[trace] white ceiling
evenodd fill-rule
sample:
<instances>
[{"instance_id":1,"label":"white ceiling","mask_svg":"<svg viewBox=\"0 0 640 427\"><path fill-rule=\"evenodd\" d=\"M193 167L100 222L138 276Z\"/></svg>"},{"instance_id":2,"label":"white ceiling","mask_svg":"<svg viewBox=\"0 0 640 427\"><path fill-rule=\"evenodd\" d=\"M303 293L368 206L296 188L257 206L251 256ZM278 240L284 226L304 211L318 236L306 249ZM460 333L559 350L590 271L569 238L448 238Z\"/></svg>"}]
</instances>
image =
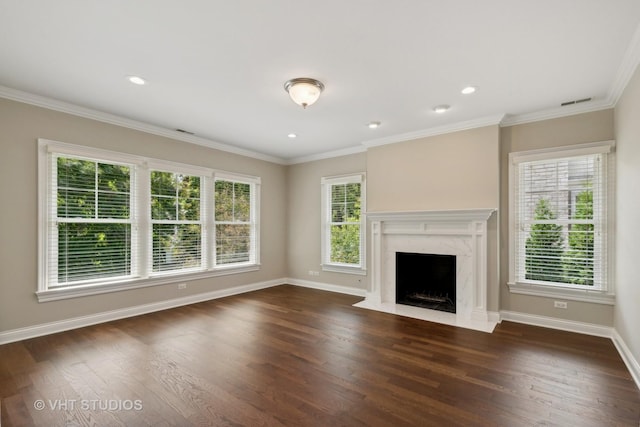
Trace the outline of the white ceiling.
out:
<instances>
[{"instance_id":1,"label":"white ceiling","mask_svg":"<svg viewBox=\"0 0 640 427\"><path fill-rule=\"evenodd\" d=\"M0 0L0 83L6 91L17 90L172 130L178 128L194 132L198 143L223 144L257 153L266 158L287 163L322 157L328 153L358 151L361 147L497 122L505 115L510 122L612 106L638 60L640 0L394 0L328 0L311 2L307 0ZM314 77L327 86L318 102L305 110L293 103L283 89L284 81L297 77ZM146 86L134 86L124 77L138 74L149 81ZM559 108L562 102L590 97L594 100L578 106ZM434 114L432 107L448 103L452 108L443 115ZM468 84L479 87L474 95L461 95L460 90ZM371 121L383 122L375 131L366 126ZM299 135L295 140L287 137L291 131Z\"/></svg>"}]
</instances>

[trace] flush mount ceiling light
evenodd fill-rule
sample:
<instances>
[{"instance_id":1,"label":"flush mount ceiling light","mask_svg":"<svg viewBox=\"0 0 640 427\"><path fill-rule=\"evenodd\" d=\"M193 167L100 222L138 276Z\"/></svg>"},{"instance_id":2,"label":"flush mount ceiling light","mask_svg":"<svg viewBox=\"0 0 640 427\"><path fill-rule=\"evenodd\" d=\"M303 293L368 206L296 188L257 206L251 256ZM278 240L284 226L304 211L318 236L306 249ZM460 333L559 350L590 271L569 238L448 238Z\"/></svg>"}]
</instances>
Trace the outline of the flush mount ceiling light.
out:
<instances>
[{"instance_id":1,"label":"flush mount ceiling light","mask_svg":"<svg viewBox=\"0 0 640 427\"><path fill-rule=\"evenodd\" d=\"M381 122L377 121L373 121L368 124L368 126L370 129L374 129L378 128L381 124Z\"/></svg>"},{"instance_id":2,"label":"flush mount ceiling light","mask_svg":"<svg viewBox=\"0 0 640 427\"><path fill-rule=\"evenodd\" d=\"M297 137L297 134L293 133L289 133L287 136L292 139Z\"/></svg>"},{"instance_id":3,"label":"flush mount ceiling light","mask_svg":"<svg viewBox=\"0 0 640 427\"><path fill-rule=\"evenodd\" d=\"M130 75L132 76L127 76L127 79L132 83L138 85L144 85L146 84L146 80L139 76L138 76Z\"/></svg>"},{"instance_id":4,"label":"flush mount ceiling light","mask_svg":"<svg viewBox=\"0 0 640 427\"><path fill-rule=\"evenodd\" d=\"M471 94L475 92L477 88L473 86L467 86L461 90L461 93L467 95L467 94Z\"/></svg>"},{"instance_id":5,"label":"flush mount ceiling light","mask_svg":"<svg viewBox=\"0 0 640 427\"><path fill-rule=\"evenodd\" d=\"M450 109L450 106L448 105L439 105L433 108L434 113L435 112L439 114L440 114L444 113Z\"/></svg>"},{"instance_id":6,"label":"flush mount ceiling light","mask_svg":"<svg viewBox=\"0 0 640 427\"><path fill-rule=\"evenodd\" d=\"M320 81L309 78L296 78L287 81L284 85L285 90L287 91L294 102L304 108L313 104L317 101L325 86Z\"/></svg>"}]
</instances>

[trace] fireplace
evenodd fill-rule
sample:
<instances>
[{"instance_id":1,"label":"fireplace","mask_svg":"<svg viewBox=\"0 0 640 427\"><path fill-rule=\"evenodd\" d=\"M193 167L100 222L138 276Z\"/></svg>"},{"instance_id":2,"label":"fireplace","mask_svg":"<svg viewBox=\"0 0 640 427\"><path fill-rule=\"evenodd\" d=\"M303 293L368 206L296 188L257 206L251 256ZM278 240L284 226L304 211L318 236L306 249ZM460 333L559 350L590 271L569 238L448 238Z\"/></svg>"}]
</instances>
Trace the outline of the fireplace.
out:
<instances>
[{"instance_id":1,"label":"fireplace","mask_svg":"<svg viewBox=\"0 0 640 427\"><path fill-rule=\"evenodd\" d=\"M456 257L451 255L400 252L396 252L396 303L452 313L456 313Z\"/></svg>"},{"instance_id":2,"label":"fireplace","mask_svg":"<svg viewBox=\"0 0 640 427\"><path fill-rule=\"evenodd\" d=\"M496 209L471 209L465 210L385 212L368 212L366 216L371 229L370 280L365 299L354 306L487 332L492 332L498 320L498 314L487 310L488 247L487 236L487 221ZM418 292L414 291L411 305L397 302L398 286L404 287L402 277L398 283L396 253L443 255L455 260L453 266L448 268L455 273L454 288L456 293L438 290L438 296L431 291L424 292L418 284ZM424 300L448 299L455 303L455 310L440 311L429 305ZM412 271L410 275L414 276L422 274ZM416 299L424 302L414 304Z\"/></svg>"}]
</instances>

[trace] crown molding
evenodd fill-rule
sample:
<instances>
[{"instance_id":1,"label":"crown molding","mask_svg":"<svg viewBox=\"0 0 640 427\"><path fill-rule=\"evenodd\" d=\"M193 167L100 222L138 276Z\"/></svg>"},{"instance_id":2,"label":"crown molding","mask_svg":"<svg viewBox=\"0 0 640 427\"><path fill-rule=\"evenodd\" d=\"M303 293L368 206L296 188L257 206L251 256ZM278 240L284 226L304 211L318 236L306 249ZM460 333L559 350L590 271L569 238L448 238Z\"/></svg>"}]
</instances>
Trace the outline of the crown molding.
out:
<instances>
[{"instance_id":1,"label":"crown molding","mask_svg":"<svg viewBox=\"0 0 640 427\"><path fill-rule=\"evenodd\" d=\"M607 109L614 108L615 104L608 100L599 100L591 101L580 104L554 108L535 112L517 115L506 115L500 124L501 127L505 127L552 119L566 117L574 115L598 111Z\"/></svg>"},{"instance_id":2,"label":"crown molding","mask_svg":"<svg viewBox=\"0 0 640 427\"><path fill-rule=\"evenodd\" d=\"M69 103L3 86L0 86L0 97L68 114L151 134L198 145L243 156L278 164L287 164L284 159L244 149L221 143L202 137L186 134L173 130L112 114L103 112Z\"/></svg>"},{"instance_id":3,"label":"crown molding","mask_svg":"<svg viewBox=\"0 0 640 427\"><path fill-rule=\"evenodd\" d=\"M622 95L627 85L631 79L640 62L640 24L639 24L626 51L609 92L608 97L609 101L615 106Z\"/></svg>"},{"instance_id":4,"label":"crown molding","mask_svg":"<svg viewBox=\"0 0 640 427\"><path fill-rule=\"evenodd\" d=\"M494 125L499 125L505 116L503 113L497 115L489 116L462 122L459 122L441 126L434 127L414 132L405 133L377 139L369 140L361 143L368 148L413 140L461 131L484 127Z\"/></svg>"},{"instance_id":5,"label":"crown molding","mask_svg":"<svg viewBox=\"0 0 640 427\"><path fill-rule=\"evenodd\" d=\"M347 148L318 154L291 159L287 164L294 164L320 160L348 155L365 152L372 147L397 143L433 136L488 126L495 125L499 125L505 116L504 114L500 114L482 118L435 127L413 132L389 136L382 138L365 141L360 145Z\"/></svg>"},{"instance_id":6,"label":"crown molding","mask_svg":"<svg viewBox=\"0 0 640 427\"><path fill-rule=\"evenodd\" d=\"M344 156L354 154L366 152L366 148L360 145L358 146L348 147L348 148L337 150L301 157L291 159L285 164L290 165L332 158Z\"/></svg>"}]
</instances>

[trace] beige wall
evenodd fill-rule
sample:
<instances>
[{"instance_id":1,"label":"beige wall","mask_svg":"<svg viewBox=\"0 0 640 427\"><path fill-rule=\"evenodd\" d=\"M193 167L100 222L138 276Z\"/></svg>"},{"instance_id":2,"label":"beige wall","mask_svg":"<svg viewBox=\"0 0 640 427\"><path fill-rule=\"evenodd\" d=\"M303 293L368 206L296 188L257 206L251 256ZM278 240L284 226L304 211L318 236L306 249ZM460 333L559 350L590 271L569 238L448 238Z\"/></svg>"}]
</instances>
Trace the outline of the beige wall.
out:
<instances>
[{"instance_id":1,"label":"beige wall","mask_svg":"<svg viewBox=\"0 0 640 427\"><path fill-rule=\"evenodd\" d=\"M371 148L367 154L368 188L367 210L371 212L411 210L433 210L487 208L497 208L499 199L498 186L498 149L499 129L497 125Z\"/></svg>"},{"instance_id":2,"label":"beige wall","mask_svg":"<svg viewBox=\"0 0 640 427\"><path fill-rule=\"evenodd\" d=\"M0 198L3 202L0 214L0 330L4 331L107 311L121 309L189 295L286 277L285 240L286 170L284 166L232 154L45 109L0 98ZM261 230L261 271L188 282L188 289L178 292L174 284L38 304L35 294L37 282L37 137L208 167L253 175L261 177L261 220L264 225Z\"/></svg>"},{"instance_id":3,"label":"beige wall","mask_svg":"<svg viewBox=\"0 0 640 427\"><path fill-rule=\"evenodd\" d=\"M321 178L332 176L364 172L366 168L366 153L350 155L293 165L289 167L287 177L288 212L287 231L287 242L289 277L302 280L307 280L352 288L365 289L368 282L366 276L325 272L321 271L321 237L320 233L321 219ZM319 271L321 276L310 276L309 271Z\"/></svg>"},{"instance_id":4,"label":"beige wall","mask_svg":"<svg viewBox=\"0 0 640 427\"><path fill-rule=\"evenodd\" d=\"M613 110L600 111L502 128L500 136L500 212L500 306L501 310L512 311L609 326L613 326L613 307L608 305L569 301L567 309L554 309L553 304L554 299L510 293L506 284L508 279L508 256L510 248L508 224L509 211L508 196L508 157L511 152L523 151L614 139Z\"/></svg>"},{"instance_id":5,"label":"beige wall","mask_svg":"<svg viewBox=\"0 0 640 427\"><path fill-rule=\"evenodd\" d=\"M617 188L616 225L617 229L616 240L616 287L617 301L615 311L614 326L629 348L636 361L640 361L640 277L638 265L640 258L640 198L637 193L640 179L640 67L633 76L615 110L615 126L617 146Z\"/></svg>"}]
</instances>

